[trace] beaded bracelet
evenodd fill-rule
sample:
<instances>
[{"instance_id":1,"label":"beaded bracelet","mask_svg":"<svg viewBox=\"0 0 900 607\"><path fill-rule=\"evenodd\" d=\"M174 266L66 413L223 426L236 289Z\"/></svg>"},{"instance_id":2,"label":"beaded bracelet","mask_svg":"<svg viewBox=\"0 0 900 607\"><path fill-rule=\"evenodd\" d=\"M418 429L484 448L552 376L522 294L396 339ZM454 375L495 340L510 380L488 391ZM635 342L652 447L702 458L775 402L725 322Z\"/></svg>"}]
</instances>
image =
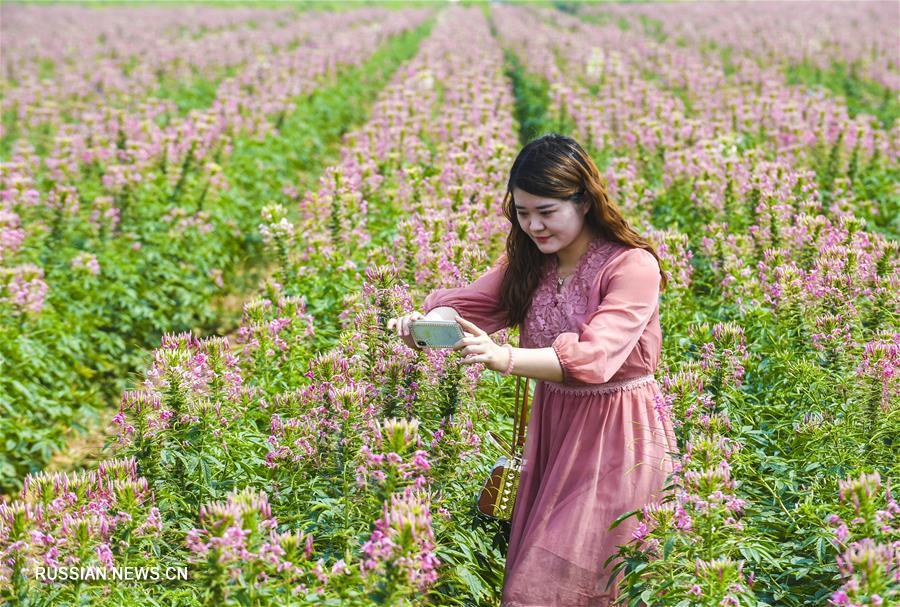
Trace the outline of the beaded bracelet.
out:
<instances>
[{"instance_id":1,"label":"beaded bracelet","mask_svg":"<svg viewBox=\"0 0 900 607\"><path fill-rule=\"evenodd\" d=\"M506 344L502 347L509 349L509 361L507 366L505 370L500 373L503 375L508 375L512 372L513 366L513 348L510 344Z\"/></svg>"}]
</instances>

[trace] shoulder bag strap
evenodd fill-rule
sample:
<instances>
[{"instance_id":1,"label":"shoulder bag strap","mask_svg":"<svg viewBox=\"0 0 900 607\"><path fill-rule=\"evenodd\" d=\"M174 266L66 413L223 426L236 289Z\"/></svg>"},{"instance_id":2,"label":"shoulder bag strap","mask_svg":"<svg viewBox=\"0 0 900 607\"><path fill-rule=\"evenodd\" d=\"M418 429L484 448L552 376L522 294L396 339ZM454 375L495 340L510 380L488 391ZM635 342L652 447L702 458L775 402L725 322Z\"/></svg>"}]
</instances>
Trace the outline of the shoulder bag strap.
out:
<instances>
[{"instance_id":1,"label":"shoulder bag strap","mask_svg":"<svg viewBox=\"0 0 900 607\"><path fill-rule=\"evenodd\" d=\"M525 431L527 419L529 392L529 381L527 377L517 376L513 431L513 436L511 458L514 460L524 447ZM524 393L521 398L523 382L524 384Z\"/></svg>"},{"instance_id":2,"label":"shoulder bag strap","mask_svg":"<svg viewBox=\"0 0 900 607\"><path fill-rule=\"evenodd\" d=\"M512 437L510 455L510 461L513 461L515 457L517 448L517 432L519 421L519 404L521 384L520 377L516 376L516 392L514 404L514 419L512 433Z\"/></svg>"}]
</instances>

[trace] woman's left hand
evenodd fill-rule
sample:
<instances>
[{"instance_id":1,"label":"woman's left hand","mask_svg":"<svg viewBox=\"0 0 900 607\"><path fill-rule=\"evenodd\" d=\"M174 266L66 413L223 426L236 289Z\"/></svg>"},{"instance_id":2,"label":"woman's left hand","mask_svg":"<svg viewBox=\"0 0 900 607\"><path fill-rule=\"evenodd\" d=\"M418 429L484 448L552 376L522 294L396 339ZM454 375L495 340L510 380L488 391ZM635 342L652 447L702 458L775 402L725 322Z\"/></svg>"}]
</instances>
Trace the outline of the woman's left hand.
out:
<instances>
[{"instance_id":1,"label":"woman's left hand","mask_svg":"<svg viewBox=\"0 0 900 607\"><path fill-rule=\"evenodd\" d=\"M458 350L463 355L462 364L484 363L487 368L497 371L504 371L509 361L509 353L506 348L498 345L484 331L474 324L456 315L455 319L469 335L460 340L453 346L453 350Z\"/></svg>"}]
</instances>

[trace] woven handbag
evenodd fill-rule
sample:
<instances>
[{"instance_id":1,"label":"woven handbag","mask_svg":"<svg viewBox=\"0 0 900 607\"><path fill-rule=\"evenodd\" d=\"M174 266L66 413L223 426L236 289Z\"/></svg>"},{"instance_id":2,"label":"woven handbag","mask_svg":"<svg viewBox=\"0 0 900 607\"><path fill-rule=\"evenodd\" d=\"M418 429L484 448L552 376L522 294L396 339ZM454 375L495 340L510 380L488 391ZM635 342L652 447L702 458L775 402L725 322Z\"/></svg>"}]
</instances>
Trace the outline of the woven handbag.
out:
<instances>
[{"instance_id":1,"label":"woven handbag","mask_svg":"<svg viewBox=\"0 0 900 607\"><path fill-rule=\"evenodd\" d=\"M491 519L506 521L511 520L520 478L527 422L529 382L528 378L517 377L516 390L516 407L514 412L513 441L511 446L491 432L492 438L508 451L510 457L502 456L495 462L491 473L477 499L478 512Z\"/></svg>"}]
</instances>

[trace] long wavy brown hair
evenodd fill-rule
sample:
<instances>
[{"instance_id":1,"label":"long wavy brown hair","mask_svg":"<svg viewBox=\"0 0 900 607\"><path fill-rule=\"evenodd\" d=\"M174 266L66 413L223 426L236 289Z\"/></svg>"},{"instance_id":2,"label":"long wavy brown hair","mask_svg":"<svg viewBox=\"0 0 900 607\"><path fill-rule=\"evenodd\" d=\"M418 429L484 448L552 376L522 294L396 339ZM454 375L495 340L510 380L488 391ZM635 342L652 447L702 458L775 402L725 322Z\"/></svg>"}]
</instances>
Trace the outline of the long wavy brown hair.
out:
<instances>
[{"instance_id":1,"label":"long wavy brown hair","mask_svg":"<svg viewBox=\"0 0 900 607\"><path fill-rule=\"evenodd\" d=\"M519 224L512 191L516 188L537 196L571 201L578 205L587 204L591 207L585 215L586 224L605 239L649 251L659 261L659 257L651 243L631 228L623 217L617 205L608 197L600 172L591 158L575 140L558 134L548 134L529 142L518 154L511 169L503 205L504 212L512 225L506 245L508 267L501 285L500 301L508 316L509 326L519 326L524 320L546 264L550 261L550 256L541 252ZM661 270L661 290L667 283L665 273Z\"/></svg>"}]
</instances>

